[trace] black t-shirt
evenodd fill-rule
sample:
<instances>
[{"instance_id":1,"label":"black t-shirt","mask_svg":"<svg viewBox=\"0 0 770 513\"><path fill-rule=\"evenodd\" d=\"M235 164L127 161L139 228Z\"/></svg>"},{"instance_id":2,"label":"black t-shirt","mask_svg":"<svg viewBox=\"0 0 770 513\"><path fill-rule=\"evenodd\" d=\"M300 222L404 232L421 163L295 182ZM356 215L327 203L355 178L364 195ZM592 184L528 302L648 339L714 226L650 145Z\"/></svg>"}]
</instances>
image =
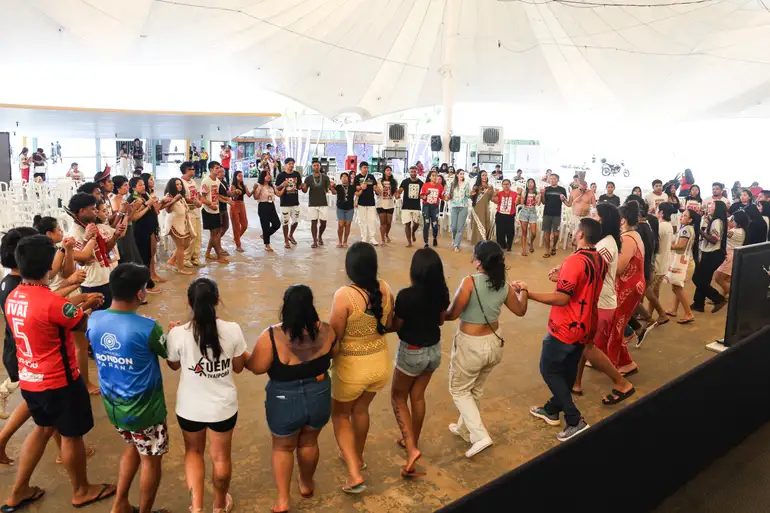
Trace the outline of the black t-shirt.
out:
<instances>
[{"instance_id":1,"label":"black t-shirt","mask_svg":"<svg viewBox=\"0 0 770 513\"><path fill-rule=\"evenodd\" d=\"M561 216L562 204L561 196L564 195L566 198L567 193L564 187L556 185L558 186L548 186L544 188L544 211L543 215L548 216Z\"/></svg>"},{"instance_id":2,"label":"black t-shirt","mask_svg":"<svg viewBox=\"0 0 770 513\"><path fill-rule=\"evenodd\" d=\"M368 185L366 189L361 191L358 201L358 206L375 206L374 188L377 184L376 178L370 173L365 176L361 175L356 175L354 183L355 183L356 187L360 187L362 183L366 182Z\"/></svg>"},{"instance_id":3,"label":"black t-shirt","mask_svg":"<svg viewBox=\"0 0 770 513\"><path fill-rule=\"evenodd\" d=\"M420 193L423 186L423 181L418 178L416 181L412 181L409 177L401 182L400 187L403 191L402 202L402 210L415 210L419 211L421 209L420 204Z\"/></svg>"},{"instance_id":4,"label":"black t-shirt","mask_svg":"<svg viewBox=\"0 0 770 513\"><path fill-rule=\"evenodd\" d=\"M398 333L400 340L414 346L427 347L432 346L440 342L440 315L449 305L449 299L448 294L443 304L437 305L427 305L425 297L420 288L412 286L401 290L396 297L394 313L398 317L403 320L403 324Z\"/></svg>"},{"instance_id":5,"label":"black t-shirt","mask_svg":"<svg viewBox=\"0 0 770 513\"><path fill-rule=\"evenodd\" d=\"M280 187L284 182L288 182L282 196L280 198L280 206L284 207L297 206L299 205L298 187L301 185L302 181L301 175L296 170L291 173L281 172L277 175L275 182L275 187Z\"/></svg>"},{"instance_id":6,"label":"black t-shirt","mask_svg":"<svg viewBox=\"0 0 770 513\"><path fill-rule=\"evenodd\" d=\"M606 194L601 194L598 200L598 203L608 203L612 204L617 207L621 206L620 205L620 199L617 195L609 196Z\"/></svg>"},{"instance_id":7,"label":"black t-shirt","mask_svg":"<svg viewBox=\"0 0 770 513\"><path fill-rule=\"evenodd\" d=\"M337 200L336 201L336 208L344 210L351 210L354 208L355 186L348 184L347 186L340 184L335 186Z\"/></svg>"},{"instance_id":8,"label":"black t-shirt","mask_svg":"<svg viewBox=\"0 0 770 513\"><path fill-rule=\"evenodd\" d=\"M6 322L3 351L3 362L9 374L17 374L16 350L16 346L10 324ZM5 309L6 299L15 288L20 284L22 280L21 276L8 274L0 282L0 307L2 311L3 318L5 318ZM11 378L17 378L17 376L11 376Z\"/></svg>"},{"instance_id":9,"label":"black t-shirt","mask_svg":"<svg viewBox=\"0 0 770 513\"><path fill-rule=\"evenodd\" d=\"M743 205L739 200L738 202L732 203L728 209L729 215L734 215L737 211L743 210L750 218L758 213L758 209L752 202L747 205Z\"/></svg>"}]
</instances>

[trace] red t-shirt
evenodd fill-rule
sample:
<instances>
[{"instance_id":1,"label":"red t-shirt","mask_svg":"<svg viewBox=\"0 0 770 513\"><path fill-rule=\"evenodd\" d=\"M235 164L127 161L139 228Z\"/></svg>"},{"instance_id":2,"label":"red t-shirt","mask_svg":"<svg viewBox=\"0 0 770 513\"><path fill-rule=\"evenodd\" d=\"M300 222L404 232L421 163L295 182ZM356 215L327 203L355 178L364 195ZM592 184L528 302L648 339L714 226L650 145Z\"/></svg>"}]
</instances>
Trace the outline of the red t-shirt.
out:
<instances>
[{"instance_id":1,"label":"red t-shirt","mask_svg":"<svg viewBox=\"0 0 770 513\"><path fill-rule=\"evenodd\" d=\"M443 187L439 184L435 184L432 182L426 182L423 186L420 194L425 196L425 203L431 205L437 205L443 195Z\"/></svg>"},{"instance_id":2,"label":"red t-shirt","mask_svg":"<svg viewBox=\"0 0 770 513\"><path fill-rule=\"evenodd\" d=\"M549 317L548 326L549 333L563 343L570 344L578 343L583 344L593 339L596 328L598 312L597 304L607 270L607 264L595 249L581 249L571 255L563 262L558 278L556 290L570 296L569 304L562 306L552 306Z\"/></svg>"},{"instance_id":3,"label":"red t-shirt","mask_svg":"<svg viewBox=\"0 0 770 513\"><path fill-rule=\"evenodd\" d=\"M518 193L511 190L507 192L505 191L498 191L496 200L497 206L497 212L502 214L509 215L515 215L515 209Z\"/></svg>"},{"instance_id":4,"label":"red t-shirt","mask_svg":"<svg viewBox=\"0 0 770 513\"><path fill-rule=\"evenodd\" d=\"M80 323L84 315L83 311L69 302L64 298L55 294L47 287L21 283L7 298L5 308L6 321L10 324L15 340L19 369L20 386L22 390L34 392L63 388L78 379L80 375L71 330Z\"/></svg>"},{"instance_id":5,"label":"red t-shirt","mask_svg":"<svg viewBox=\"0 0 770 513\"><path fill-rule=\"evenodd\" d=\"M231 152L230 150L226 150L222 153L221 162L221 166L224 168L228 169L230 168L231 158Z\"/></svg>"}]
</instances>

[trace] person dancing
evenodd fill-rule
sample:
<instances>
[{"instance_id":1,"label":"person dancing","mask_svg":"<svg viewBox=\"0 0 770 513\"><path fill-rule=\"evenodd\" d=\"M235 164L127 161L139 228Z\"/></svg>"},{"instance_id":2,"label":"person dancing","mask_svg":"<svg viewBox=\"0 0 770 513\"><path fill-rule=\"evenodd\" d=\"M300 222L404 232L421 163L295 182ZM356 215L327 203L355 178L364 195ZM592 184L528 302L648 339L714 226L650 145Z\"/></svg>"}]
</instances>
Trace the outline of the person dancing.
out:
<instances>
[{"instance_id":1,"label":"person dancing","mask_svg":"<svg viewBox=\"0 0 770 513\"><path fill-rule=\"evenodd\" d=\"M377 278L378 269L377 254L373 245L363 242L356 242L347 251L345 262L346 272L352 283L337 290L334 295L330 323L340 341L339 351L334 358L334 372L332 378L332 417L336 439L348 471L347 483L341 488L345 493L358 494L367 489L360 471L366 467L363 455L370 424L369 407L377 392L383 389L387 382L390 366L386 342L384 336L392 318L393 299L390 287L385 281Z\"/></svg>"},{"instance_id":2,"label":"person dancing","mask_svg":"<svg viewBox=\"0 0 770 513\"><path fill-rule=\"evenodd\" d=\"M455 252L459 252L468 216L468 208L470 204L471 190L470 184L465 178L465 171L459 168L449 188L446 192L450 207L450 229L452 236L452 244Z\"/></svg>"},{"instance_id":3,"label":"person dancing","mask_svg":"<svg viewBox=\"0 0 770 513\"><path fill-rule=\"evenodd\" d=\"M232 176L232 181L229 192L232 201L230 211L230 218L233 229L233 235L236 246L236 251L240 252L244 252L241 243L241 239L248 227L248 220L244 200L246 196L252 196L252 190L249 190L244 183L242 171L235 171Z\"/></svg>"},{"instance_id":4,"label":"person dancing","mask_svg":"<svg viewBox=\"0 0 770 513\"><path fill-rule=\"evenodd\" d=\"M457 423L448 425L450 431L472 445L464 454L468 459L491 446L493 442L481 418L479 404L483 394L484 385L491 371L502 359L504 343L498 321L503 304L518 317L524 316L527 309L526 293L517 293L506 281L506 270L504 252L495 241L481 241L475 245L472 263L478 272L463 278L445 315L445 320L461 319L453 342L449 370L449 391L460 414Z\"/></svg>"},{"instance_id":5,"label":"person dancing","mask_svg":"<svg viewBox=\"0 0 770 513\"><path fill-rule=\"evenodd\" d=\"M618 261L616 279L617 307L614 314L610 334L607 339L595 340L597 348L604 352L613 364L624 377L631 375L638 372L638 367L629 354L624 333L627 324L643 297L646 286L644 276L644 247L641 237L635 229L639 222L640 208L638 203L633 200L620 207L619 211L621 218L621 247Z\"/></svg>"},{"instance_id":6,"label":"person dancing","mask_svg":"<svg viewBox=\"0 0 770 513\"><path fill-rule=\"evenodd\" d=\"M271 236L276 233L281 226L281 222L276 209L274 199L276 194L275 189L272 183L272 175L267 165L260 174L257 184L254 186L252 195L258 202L258 213L262 232L262 236L266 251L270 252L274 251L270 244Z\"/></svg>"},{"instance_id":7,"label":"person dancing","mask_svg":"<svg viewBox=\"0 0 770 513\"><path fill-rule=\"evenodd\" d=\"M247 366L255 374L268 374L265 407L267 422L272 435L272 468L278 494L272 513L284 513L289 511L291 482L295 452L299 469L298 489L303 498L313 498L315 487L314 476L319 460L318 438L331 416L331 382L328 372L332 357L338 350L335 333L329 324L320 321L310 288L304 285L293 285L284 292L280 315L281 322L264 330L258 339Z\"/></svg>"},{"instance_id":8,"label":"person dancing","mask_svg":"<svg viewBox=\"0 0 770 513\"><path fill-rule=\"evenodd\" d=\"M706 298L710 299L713 303L712 313L715 313L726 305L726 299L711 284L715 272L726 258L727 234L727 208L723 201L715 200L707 203L707 214L703 217L700 227L700 261L696 262L696 265L692 280L696 287L692 303L690 307L693 311L704 312Z\"/></svg>"},{"instance_id":9,"label":"person dancing","mask_svg":"<svg viewBox=\"0 0 770 513\"><path fill-rule=\"evenodd\" d=\"M404 225L407 242L406 247L412 247L414 242L416 242L416 233L419 228L421 216L420 195L424 182L418 178L418 168L412 165L409 169L409 177L402 180L397 193L399 197L403 196L401 208L401 220Z\"/></svg>"},{"instance_id":10,"label":"person dancing","mask_svg":"<svg viewBox=\"0 0 770 513\"><path fill-rule=\"evenodd\" d=\"M740 247L744 245L746 238L749 220L748 214L744 210L739 210L730 218L730 224L727 235L727 250L726 257L724 261L717 270L715 274L715 279L717 283L722 290L725 297L729 296L731 284L731 274L733 262L734 251L736 247Z\"/></svg>"},{"instance_id":11,"label":"person dancing","mask_svg":"<svg viewBox=\"0 0 770 513\"><path fill-rule=\"evenodd\" d=\"M692 323L695 319L684 292L684 286L686 282L690 263L694 259L698 259L699 233L694 227L700 225L701 217L695 210L688 209L679 216L680 227L675 241L672 246L672 258L666 278L671 285L674 296L673 308L665 313L670 317L676 317L680 304L684 311L684 316L677 321L680 325Z\"/></svg>"},{"instance_id":12,"label":"person dancing","mask_svg":"<svg viewBox=\"0 0 770 513\"><path fill-rule=\"evenodd\" d=\"M537 190L536 181L530 177L526 183L525 190L519 198L519 203L521 206L519 213L519 219L522 230L521 234L522 256L527 256L531 253L534 253L534 243L537 233L537 222L538 220L537 207L540 203L540 196ZM529 249L529 254L526 250Z\"/></svg>"},{"instance_id":13,"label":"person dancing","mask_svg":"<svg viewBox=\"0 0 770 513\"><path fill-rule=\"evenodd\" d=\"M380 233L383 244L391 242L389 234L392 224L393 215L395 208L395 202L394 198L399 185L393 176L392 166L387 165L383 170L383 176L376 191L378 203L377 211L380 223Z\"/></svg>"},{"instance_id":14,"label":"person dancing","mask_svg":"<svg viewBox=\"0 0 770 513\"><path fill-rule=\"evenodd\" d=\"M402 477L412 477L416 475L415 464L421 456L418 444L426 411L425 392L433 374L441 363L440 327L443 323L450 300L440 256L431 248L416 250L412 258L410 270L411 287L400 290L396 298L393 321L389 331L398 332L399 344L391 391L391 403L402 437L398 442L407 452L406 464L402 468Z\"/></svg>"},{"instance_id":15,"label":"person dancing","mask_svg":"<svg viewBox=\"0 0 770 513\"><path fill-rule=\"evenodd\" d=\"M423 232L424 248L429 247L429 233L432 227L433 241L433 247L438 245L437 239L439 230L439 206L440 200L443 196L443 190L438 173L432 171L427 182L423 185L420 195L423 201L422 211L423 219Z\"/></svg>"},{"instance_id":16,"label":"person dancing","mask_svg":"<svg viewBox=\"0 0 770 513\"><path fill-rule=\"evenodd\" d=\"M338 241L337 248L346 248L348 244L348 240L355 210L354 199L355 201L355 188L350 183L350 177L349 173L344 172L340 174L340 183L331 188L330 192L336 196L336 205L338 224L337 232L338 236Z\"/></svg>"},{"instance_id":17,"label":"person dancing","mask_svg":"<svg viewBox=\"0 0 770 513\"><path fill-rule=\"evenodd\" d=\"M168 214L166 218L164 232L170 235L174 243L174 252L167 263L173 269L180 274L187 275L193 275L192 271L187 270L184 265L185 252L193 237L193 228L190 221L189 208L186 199L186 192L181 178L172 178L167 184L165 191L165 209Z\"/></svg>"}]
</instances>

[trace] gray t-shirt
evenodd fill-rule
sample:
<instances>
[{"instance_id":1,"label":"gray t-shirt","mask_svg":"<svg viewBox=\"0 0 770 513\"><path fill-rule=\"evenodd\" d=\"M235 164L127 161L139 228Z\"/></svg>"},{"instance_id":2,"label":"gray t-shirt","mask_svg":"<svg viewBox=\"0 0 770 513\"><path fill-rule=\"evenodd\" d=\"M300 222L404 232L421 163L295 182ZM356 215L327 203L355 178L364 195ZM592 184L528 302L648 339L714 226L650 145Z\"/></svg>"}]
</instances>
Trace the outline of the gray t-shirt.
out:
<instances>
[{"instance_id":1,"label":"gray t-shirt","mask_svg":"<svg viewBox=\"0 0 770 513\"><path fill-rule=\"evenodd\" d=\"M328 206L326 193L329 189L330 183L329 176L322 174L317 178L313 175L306 177L304 184L308 187L309 199L309 207L323 207Z\"/></svg>"}]
</instances>

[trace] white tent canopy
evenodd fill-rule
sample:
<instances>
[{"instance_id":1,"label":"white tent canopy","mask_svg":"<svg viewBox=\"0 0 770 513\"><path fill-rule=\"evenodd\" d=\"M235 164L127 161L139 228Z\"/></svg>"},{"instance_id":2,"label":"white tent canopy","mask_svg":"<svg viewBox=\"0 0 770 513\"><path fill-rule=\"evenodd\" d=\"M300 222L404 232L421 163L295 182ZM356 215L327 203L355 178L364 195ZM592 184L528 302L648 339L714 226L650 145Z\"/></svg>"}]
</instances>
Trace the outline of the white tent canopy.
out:
<instances>
[{"instance_id":1,"label":"white tent canopy","mask_svg":"<svg viewBox=\"0 0 770 513\"><path fill-rule=\"evenodd\" d=\"M534 112L686 120L726 117L770 117L770 12L760 0L471 0L2 0L4 20L0 38L0 61L7 74L0 87L1 103L71 106L233 112L281 111L289 97L330 117L354 111L364 119L416 107L442 104L446 90L442 88L442 74L451 78L454 102L496 102L524 106Z\"/></svg>"}]
</instances>

